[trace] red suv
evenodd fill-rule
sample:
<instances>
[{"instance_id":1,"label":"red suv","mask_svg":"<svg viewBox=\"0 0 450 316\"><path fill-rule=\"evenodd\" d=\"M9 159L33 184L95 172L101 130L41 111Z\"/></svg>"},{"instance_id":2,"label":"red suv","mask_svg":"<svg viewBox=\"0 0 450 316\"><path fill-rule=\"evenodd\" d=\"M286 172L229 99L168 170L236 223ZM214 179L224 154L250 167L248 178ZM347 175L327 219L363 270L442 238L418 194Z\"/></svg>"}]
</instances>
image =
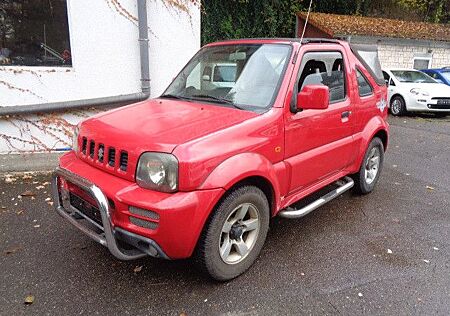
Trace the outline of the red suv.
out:
<instances>
[{"instance_id":1,"label":"red suv","mask_svg":"<svg viewBox=\"0 0 450 316\"><path fill-rule=\"evenodd\" d=\"M62 157L53 178L53 193L57 212L87 235L108 248L117 259L128 260L148 255L168 259L195 257L202 268L216 280L229 280L241 274L252 265L264 244L271 217L299 218L351 188L362 194L371 192L379 178L388 141L386 91L376 49L369 46L354 46L342 41L318 39L247 39L220 42L207 45L196 54L160 97L99 114L80 123L75 131L73 150ZM292 204L317 191L324 191L321 197L300 209Z\"/></svg>"}]
</instances>

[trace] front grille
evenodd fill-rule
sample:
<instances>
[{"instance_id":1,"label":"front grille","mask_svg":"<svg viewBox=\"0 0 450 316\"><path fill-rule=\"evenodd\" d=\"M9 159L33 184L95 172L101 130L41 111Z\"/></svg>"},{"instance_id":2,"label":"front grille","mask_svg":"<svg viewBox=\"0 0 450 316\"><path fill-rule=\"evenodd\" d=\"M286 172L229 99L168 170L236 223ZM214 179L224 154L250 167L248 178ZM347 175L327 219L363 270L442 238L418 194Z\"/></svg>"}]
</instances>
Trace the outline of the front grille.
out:
<instances>
[{"instance_id":1,"label":"front grille","mask_svg":"<svg viewBox=\"0 0 450 316\"><path fill-rule=\"evenodd\" d=\"M115 152L116 154L115 148L110 147L108 153L108 164L113 167L115 166Z\"/></svg>"},{"instance_id":2,"label":"front grille","mask_svg":"<svg viewBox=\"0 0 450 316\"><path fill-rule=\"evenodd\" d=\"M88 138L84 137L82 139L82 153L86 155L87 143L87 139Z\"/></svg>"},{"instance_id":3,"label":"front grille","mask_svg":"<svg viewBox=\"0 0 450 316\"><path fill-rule=\"evenodd\" d=\"M129 155L128 151L108 145L95 139L91 139L85 136L82 136L81 141L80 158L88 158L88 162L96 162L96 166L100 168L99 163L104 167L108 166L113 167L115 171L128 172L129 174L129 167L134 165L129 159Z\"/></svg>"},{"instance_id":4,"label":"front grille","mask_svg":"<svg viewBox=\"0 0 450 316\"><path fill-rule=\"evenodd\" d=\"M445 104L441 103L433 104L428 104L428 107L431 109L449 109L450 111L450 102Z\"/></svg>"},{"instance_id":5,"label":"front grille","mask_svg":"<svg viewBox=\"0 0 450 316\"><path fill-rule=\"evenodd\" d=\"M101 226L103 226L99 209L95 206L89 202L83 199L77 195L71 192L69 193L70 197L70 204L75 208L82 213L87 217L93 221Z\"/></svg>"},{"instance_id":6,"label":"front grille","mask_svg":"<svg viewBox=\"0 0 450 316\"><path fill-rule=\"evenodd\" d=\"M104 157L105 153L104 144L99 144L97 155L97 157L98 161L102 163L104 161Z\"/></svg>"},{"instance_id":7,"label":"front grille","mask_svg":"<svg viewBox=\"0 0 450 316\"><path fill-rule=\"evenodd\" d=\"M153 220L159 220L159 214L155 212L148 210L147 210L132 206L130 206L129 209L130 213L138 215L143 217L147 217Z\"/></svg>"},{"instance_id":8,"label":"front grille","mask_svg":"<svg viewBox=\"0 0 450 316\"><path fill-rule=\"evenodd\" d=\"M133 217L129 217L131 223L137 226L139 226L147 229L156 230L158 227L158 223L146 221L138 218Z\"/></svg>"},{"instance_id":9,"label":"front grille","mask_svg":"<svg viewBox=\"0 0 450 316\"><path fill-rule=\"evenodd\" d=\"M159 214L153 211L147 210L132 206L129 206L129 212L132 214L140 216L144 218L146 219L143 219L132 216L129 216L129 219L132 224L145 228L154 230L158 228L159 224Z\"/></svg>"},{"instance_id":10,"label":"front grille","mask_svg":"<svg viewBox=\"0 0 450 316\"><path fill-rule=\"evenodd\" d=\"M95 141L91 140L90 142L89 151L89 155L92 159L94 158L95 150Z\"/></svg>"},{"instance_id":11,"label":"front grille","mask_svg":"<svg viewBox=\"0 0 450 316\"><path fill-rule=\"evenodd\" d=\"M125 171L127 170L128 162L128 153L124 151L122 151L120 155L120 170Z\"/></svg>"}]
</instances>

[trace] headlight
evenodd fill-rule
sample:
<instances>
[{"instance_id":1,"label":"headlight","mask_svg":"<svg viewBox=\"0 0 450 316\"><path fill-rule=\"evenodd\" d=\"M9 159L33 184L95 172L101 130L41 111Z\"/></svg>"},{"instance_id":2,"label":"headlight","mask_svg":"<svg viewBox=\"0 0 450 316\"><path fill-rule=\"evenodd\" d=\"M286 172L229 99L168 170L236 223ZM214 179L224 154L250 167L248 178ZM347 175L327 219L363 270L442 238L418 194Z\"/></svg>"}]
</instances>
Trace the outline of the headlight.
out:
<instances>
[{"instance_id":1,"label":"headlight","mask_svg":"<svg viewBox=\"0 0 450 316\"><path fill-rule=\"evenodd\" d=\"M72 145L72 149L76 152L78 152L78 140L79 132L79 128L77 125L74 129L73 136Z\"/></svg>"},{"instance_id":2,"label":"headlight","mask_svg":"<svg viewBox=\"0 0 450 316\"><path fill-rule=\"evenodd\" d=\"M175 192L178 188L178 161L175 156L171 155L172 154L147 152L147 153L142 154L139 160L136 175L136 182L141 187L162 192Z\"/></svg>"},{"instance_id":3,"label":"headlight","mask_svg":"<svg viewBox=\"0 0 450 316\"><path fill-rule=\"evenodd\" d=\"M417 96L417 95L428 96L429 96L429 93L419 88L414 88L410 90L411 93Z\"/></svg>"}]
</instances>

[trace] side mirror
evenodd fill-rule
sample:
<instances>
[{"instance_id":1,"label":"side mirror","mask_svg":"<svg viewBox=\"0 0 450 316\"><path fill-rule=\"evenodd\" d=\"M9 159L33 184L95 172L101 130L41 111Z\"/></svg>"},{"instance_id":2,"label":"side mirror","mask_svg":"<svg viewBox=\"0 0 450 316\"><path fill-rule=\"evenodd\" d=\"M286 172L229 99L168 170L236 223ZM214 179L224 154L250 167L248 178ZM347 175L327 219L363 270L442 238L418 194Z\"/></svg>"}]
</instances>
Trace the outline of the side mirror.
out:
<instances>
[{"instance_id":1,"label":"side mirror","mask_svg":"<svg viewBox=\"0 0 450 316\"><path fill-rule=\"evenodd\" d=\"M202 78L203 81L210 81L210 76L208 75L203 75Z\"/></svg>"},{"instance_id":2,"label":"side mirror","mask_svg":"<svg viewBox=\"0 0 450 316\"><path fill-rule=\"evenodd\" d=\"M388 86L389 86L389 80L385 79L385 85Z\"/></svg>"},{"instance_id":3,"label":"side mirror","mask_svg":"<svg viewBox=\"0 0 450 316\"><path fill-rule=\"evenodd\" d=\"M329 104L329 90L328 86L322 85L307 85L297 94L297 111L304 109L304 110L309 109L314 109L318 110L327 109Z\"/></svg>"}]
</instances>

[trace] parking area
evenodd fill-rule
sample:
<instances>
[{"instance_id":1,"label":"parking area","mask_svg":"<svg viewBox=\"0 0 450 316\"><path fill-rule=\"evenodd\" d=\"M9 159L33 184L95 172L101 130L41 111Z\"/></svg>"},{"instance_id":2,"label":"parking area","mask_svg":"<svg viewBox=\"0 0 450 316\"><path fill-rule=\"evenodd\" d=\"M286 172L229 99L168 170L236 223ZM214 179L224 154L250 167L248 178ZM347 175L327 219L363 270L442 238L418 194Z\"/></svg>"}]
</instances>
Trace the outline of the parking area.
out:
<instances>
[{"instance_id":1,"label":"parking area","mask_svg":"<svg viewBox=\"0 0 450 316\"><path fill-rule=\"evenodd\" d=\"M112 257L107 250L79 233L54 212L50 199L49 174L3 175L0 184L0 315L88 314L118 315L253 315L294 314L379 314L420 315L427 314L450 315L450 116L443 118L421 115L396 118L390 116L391 136L382 176L375 191L369 195L360 197L347 193L303 218L295 220L275 218L260 257L256 263L247 273L229 283L215 283L201 276L190 261L165 261L148 258L130 262L119 262ZM26 296L33 296L29 304L23 304Z\"/></svg>"}]
</instances>

